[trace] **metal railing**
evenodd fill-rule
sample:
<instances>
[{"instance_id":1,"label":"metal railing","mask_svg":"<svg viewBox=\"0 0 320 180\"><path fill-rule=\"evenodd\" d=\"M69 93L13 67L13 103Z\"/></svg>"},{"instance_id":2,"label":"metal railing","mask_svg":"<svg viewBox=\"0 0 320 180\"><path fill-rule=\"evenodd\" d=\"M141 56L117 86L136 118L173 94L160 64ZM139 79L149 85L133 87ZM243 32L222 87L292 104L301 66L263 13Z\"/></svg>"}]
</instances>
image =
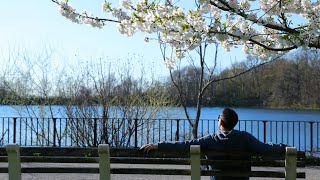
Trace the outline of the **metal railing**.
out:
<instances>
[{"instance_id":1,"label":"metal railing","mask_svg":"<svg viewBox=\"0 0 320 180\"><path fill-rule=\"evenodd\" d=\"M146 143L153 143L161 141L175 141L193 139L192 130L187 120L183 119L137 119L115 118L104 119L100 118L85 119L83 118L41 118L19 117L2 117L0 120L0 145L11 143L16 143L22 146L92 146L96 146L101 143L107 143L115 147L138 147ZM315 152L320 152L319 141L319 122L315 121L282 121L260 120L240 120L235 129L246 131L250 133L262 142L282 143L297 147L298 151ZM215 132L218 129L217 120L200 119L199 123L198 132L199 137Z\"/></svg>"}]
</instances>

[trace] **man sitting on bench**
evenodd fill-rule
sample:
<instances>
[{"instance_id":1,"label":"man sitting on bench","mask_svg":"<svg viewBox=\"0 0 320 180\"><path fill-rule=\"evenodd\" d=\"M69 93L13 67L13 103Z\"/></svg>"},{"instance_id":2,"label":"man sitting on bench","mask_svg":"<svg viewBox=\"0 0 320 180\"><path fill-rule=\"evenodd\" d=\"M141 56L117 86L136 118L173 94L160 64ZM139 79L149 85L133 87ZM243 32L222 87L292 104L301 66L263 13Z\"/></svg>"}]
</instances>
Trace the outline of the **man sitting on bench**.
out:
<instances>
[{"instance_id":1,"label":"man sitting on bench","mask_svg":"<svg viewBox=\"0 0 320 180\"><path fill-rule=\"evenodd\" d=\"M185 141L169 142L161 142L154 144L146 144L141 147L145 152L150 152L148 151L157 149L162 150L166 150L185 151L190 149L190 145L200 145L201 151L204 152L214 151L219 152L228 152L233 153L239 152L254 153L263 155L270 154L284 154L286 145L280 144L266 144L260 141L248 132L236 130L234 128L238 121L238 116L236 112L230 108L226 108L221 113L218 118L218 125L219 129L216 133L210 134L201 138L192 140ZM251 167L249 163L247 166L232 165L231 165L221 167L217 165L210 165L209 168L216 170L223 170L232 171L234 170L242 172L251 172ZM215 176L217 177L211 177L212 180L248 180L249 177ZM223 157L224 156L215 157L207 155L207 159L216 160L226 160L231 157L227 156ZM251 156L240 156L241 160L249 160Z\"/></svg>"}]
</instances>

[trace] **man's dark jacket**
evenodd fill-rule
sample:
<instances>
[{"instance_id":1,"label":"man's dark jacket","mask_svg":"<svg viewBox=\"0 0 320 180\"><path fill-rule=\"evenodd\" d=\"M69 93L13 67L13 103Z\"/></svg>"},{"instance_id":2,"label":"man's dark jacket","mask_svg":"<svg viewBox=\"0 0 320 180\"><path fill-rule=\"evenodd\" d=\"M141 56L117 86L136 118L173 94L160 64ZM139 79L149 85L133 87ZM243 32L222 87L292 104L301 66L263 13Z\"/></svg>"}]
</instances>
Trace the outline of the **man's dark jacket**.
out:
<instances>
[{"instance_id":1,"label":"man's dark jacket","mask_svg":"<svg viewBox=\"0 0 320 180\"><path fill-rule=\"evenodd\" d=\"M227 132L223 132L219 130L215 134L211 134L198 139L188 141L166 142L162 142L158 143L159 150L166 150L185 151L190 149L190 145L200 145L201 151L206 152L212 151L223 152L245 152L264 155L267 154L284 154L286 146L281 144L278 145L274 144L266 144L259 141L254 136L249 133L244 131L232 130ZM211 177L212 180L248 180L250 177L235 178L237 177L220 177ZM235 171L248 171L252 170L250 165L246 167L236 167ZM208 168L218 170L223 169L212 165ZM207 158L212 160L216 159L216 157L207 156ZM249 156L242 158L248 160ZM234 169L235 167L233 167L230 170Z\"/></svg>"}]
</instances>

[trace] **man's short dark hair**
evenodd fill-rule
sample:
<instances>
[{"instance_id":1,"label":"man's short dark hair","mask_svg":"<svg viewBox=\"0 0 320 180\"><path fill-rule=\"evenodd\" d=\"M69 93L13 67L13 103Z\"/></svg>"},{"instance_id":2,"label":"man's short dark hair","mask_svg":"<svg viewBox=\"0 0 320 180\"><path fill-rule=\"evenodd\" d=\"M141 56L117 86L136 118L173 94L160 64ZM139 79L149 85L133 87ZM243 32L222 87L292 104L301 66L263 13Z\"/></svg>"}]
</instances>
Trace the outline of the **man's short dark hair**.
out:
<instances>
[{"instance_id":1,"label":"man's short dark hair","mask_svg":"<svg viewBox=\"0 0 320 180\"><path fill-rule=\"evenodd\" d=\"M225 108L222 112L222 119L226 128L230 130L232 130L236 125L238 121L238 117L237 113L233 110L229 108Z\"/></svg>"}]
</instances>

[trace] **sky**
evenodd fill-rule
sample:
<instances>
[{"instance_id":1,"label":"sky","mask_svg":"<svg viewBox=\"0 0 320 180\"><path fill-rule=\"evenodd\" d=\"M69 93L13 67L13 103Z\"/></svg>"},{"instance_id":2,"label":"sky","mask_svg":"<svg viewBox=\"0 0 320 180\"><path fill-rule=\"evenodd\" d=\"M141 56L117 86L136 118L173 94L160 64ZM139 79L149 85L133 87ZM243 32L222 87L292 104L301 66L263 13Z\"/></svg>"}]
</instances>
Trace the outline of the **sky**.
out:
<instances>
[{"instance_id":1,"label":"sky","mask_svg":"<svg viewBox=\"0 0 320 180\"><path fill-rule=\"evenodd\" d=\"M115 23L110 23L101 29L93 28L87 25L81 25L73 23L59 14L56 4L49 0L30 0L26 1L10 0L0 2L0 20L1 24L0 43L0 57L5 58L10 56L9 52L14 53L22 49L33 52L42 51L47 47L53 52L56 67L61 68L72 64L76 64L87 59L96 60L94 59L105 58L110 59L111 63L117 64L120 62L127 62L128 58L134 67L139 68L139 63L136 59L141 60L145 67L150 67L159 76L165 76L170 73L165 67L159 46L156 41L144 42L146 36L152 37L152 35L138 33L131 37L124 36L117 31ZM80 1L70 0L70 3L80 12L85 9L97 16L102 17L106 17L101 8L101 4L104 0L84 0ZM246 56L240 48L231 50L231 52L226 52L224 49L220 48L218 57L221 65L220 69L230 66L232 62L244 60ZM118 0L113 0L114 4L118 4ZM0 60L1 66L3 66L4 61Z\"/></svg>"}]
</instances>

